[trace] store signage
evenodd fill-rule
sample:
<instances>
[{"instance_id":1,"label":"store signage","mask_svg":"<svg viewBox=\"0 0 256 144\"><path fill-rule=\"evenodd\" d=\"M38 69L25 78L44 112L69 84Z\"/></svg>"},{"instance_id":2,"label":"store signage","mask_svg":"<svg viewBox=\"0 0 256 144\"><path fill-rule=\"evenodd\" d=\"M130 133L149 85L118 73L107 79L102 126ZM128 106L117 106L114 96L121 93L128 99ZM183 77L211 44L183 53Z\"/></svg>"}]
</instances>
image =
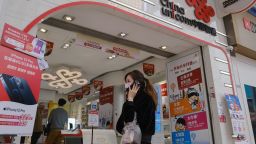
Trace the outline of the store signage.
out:
<instances>
[{"instance_id":1,"label":"store signage","mask_svg":"<svg viewBox=\"0 0 256 144\"><path fill-rule=\"evenodd\" d=\"M167 83L162 84L160 85L161 89L161 96L167 96Z\"/></svg>"},{"instance_id":2,"label":"store signage","mask_svg":"<svg viewBox=\"0 0 256 144\"><path fill-rule=\"evenodd\" d=\"M254 0L216 0L216 5L218 9L218 11L217 11L219 16L223 16L222 17L232 13L236 13L245 11L249 9L256 1Z\"/></svg>"},{"instance_id":3,"label":"store signage","mask_svg":"<svg viewBox=\"0 0 256 144\"><path fill-rule=\"evenodd\" d=\"M244 27L245 29L251 32L256 33L256 23L255 23L244 17L243 19Z\"/></svg>"},{"instance_id":4,"label":"store signage","mask_svg":"<svg viewBox=\"0 0 256 144\"><path fill-rule=\"evenodd\" d=\"M44 57L45 52L46 48L46 42L40 39L34 37L10 25L6 24L5 23L1 40L1 44L5 46L22 52L40 59L43 59Z\"/></svg>"},{"instance_id":5,"label":"store signage","mask_svg":"<svg viewBox=\"0 0 256 144\"><path fill-rule=\"evenodd\" d=\"M93 85L95 90L98 91L102 90L103 86L103 81L97 80L93 80Z\"/></svg>"},{"instance_id":6,"label":"store signage","mask_svg":"<svg viewBox=\"0 0 256 144\"><path fill-rule=\"evenodd\" d=\"M91 90L90 85L87 84L83 86L82 86L81 90L82 88L82 93L86 95L89 95Z\"/></svg>"},{"instance_id":7,"label":"store signage","mask_svg":"<svg viewBox=\"0 0 256 144\"><path fill-rule=\"evenodd\" d=\"M171 2L168 0L160 0L161 6L162 4L161 13L165 16L170 17L170 18L193 27L198 28L198 29L214 36L216 36L216 29L205 24L199 21L198 20L200 20L201 20L206 23L208 23L210 22L210 18L214 16L215 14L215 13L212 7L205 4L207 3L203 1L199 3L195 0L194 1L188 0L186 0L186 1L189 6L193 6L195 9L195 15L197 19L199 19L197 20L193 19L189 18L185 16L185 9L182 7L178 5L173 2Z\"/></svg>"},{"instance_id":8,"label":"store signage","mask_svg":"<svg viewBox=\"0 0 256 144\"><path fill-rule=\"evenodd\" d=\"M186 56L170 62L167 64L168 78L168 84L167 88L169 93L170 107L170 119L172 127L171 131L173 143L210 143L210 132L208 127L207 116L207 108L205 107L206 99L205 92L203 88L204 84L202 80L202 76L200 60L200 52L196 52Z\"/></svg>"},{"instance_id":9,"label":"store signage","mask_svg":"<svg viewBox=\"0 0 256 144\"><path fill-rule=\"evenodd\" d=\"M0 46L0 62L0 95L1 93L0 102L0 135L31 135L33 130L34 122L37 108L37 104L39 97L41 77L41 72L38 66L37 59L33 57L27 55L6 47Z\"/></svg>"},{"instance_id":10,"label":"store signage","mask_svg":"<svg viewBox=\"0 0 256 144\"><path fill-rule=\"evenodd\" d=\"M144 63L143 64L143 69L144 73L148 76L150 76L154 75L155 69L155 65L154 64Z\"/></svg>"}]
</instances>

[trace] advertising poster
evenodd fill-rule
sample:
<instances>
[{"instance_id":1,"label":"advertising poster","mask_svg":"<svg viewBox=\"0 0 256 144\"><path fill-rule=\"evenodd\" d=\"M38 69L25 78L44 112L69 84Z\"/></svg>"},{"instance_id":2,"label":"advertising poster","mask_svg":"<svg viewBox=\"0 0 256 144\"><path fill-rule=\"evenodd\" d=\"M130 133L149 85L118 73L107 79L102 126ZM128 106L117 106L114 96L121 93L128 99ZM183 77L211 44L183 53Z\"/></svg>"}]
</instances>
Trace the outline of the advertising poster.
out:
<instances>
[{"instance_id":1,"label":"advertising poster","mask_svg":"<svg viewBox=\"0 0 256 144\"><path fill-rule=\"evenodd\" d=\"M169 98L167 92L167 83L162 84L160 85L161 89L162 103L162 107L163 119L169 119Z\"/></svg>"},{"instance_id":2,"label":"advertising poster","mask_svg":"<svg viewBox=\"0 0 256 144\"><path fill-rule=\"evenodd\" d=\"M43 59L46 49L46 42L33 36L26 33L10 25L6 24L4 26L1 42L1 44L5 46L22 52L40 59Z\"/></svg>"},{"instance_id":3,"label":"advertising poster","mask_svg":"<svg viewBox=\"0 0 256 144\"><path fill-rule=\"evenodd\" d=\"M143 69L144 73L148 76L150 76L154 75L155 69L155 68L154 64L144 63L143 64Z\"/></svg>"},{"instance_id":4,"label":"advertising poster","mask_svg":"<svg viewBox=\"0 0 256 144\"><path fill-rule=\"evenodd\" d=\"M255 139L256 137L256 87L249 85L244 85L245 89L246 96L249 109L251 121L252 126Z\"/></svg>"},{"instance_id":5,"label":"advertising poster","mask_svg":"<svg viewBox=\"0 0 256 144\"><path fill-rule=\"evenodd\" d=\"M0 72L0 95L1 93L0 102L0 134L9 134L14 135L12 134L23 135L31 135L32 133L39 96L40 89L41 73L38 66L37 59L24 54L14 50L1 46L0 47L0 62L1 60L0 67L1 67Z\"/></svg>"},{"instance_id":6,"label":"advertising poster","mask_svg":"<svg viewBox=\"0 0 256 144\"><path fill-rule=\"evenodd\" d=\"M88 126L94 127L98 127L99 125L99 112L96 110L90 110L88 116Z\"/></svg>"},{"instance_id":7,"label":"advertising poster","mask_svg":"<svg viewBox=\"0 0 256 144\"><path fill-rule=\"evenodd\" d=\"M234 135L238 135L245 136L246 130L246 121L243 112L241 108L240 102L238 96L230 95L225 95L227 104L231 119L233 133Z\"/></svg>"},{"instance_id":8,"label":"advertising poster","mask_svg":"<svg viewBox=\"0 0 256 144\"><path fill-rule=\"evenodd\" d=\"M99 119L100 127L103 128L113 128L113 103L114 91L114 87L112 86L108 87L107 87L101 90L100 93L99 104L100 102L99 109Z\"/></svg>"},{"instance_id":9,"label":"advertising poster","mask_svg":"<svg viewBox=\"0 0 256 144\"><path fill-rule=\"evenodd\" d=\"M154 88L157 94L158 102L157 108L155 112L155 133L161 133L162 131L162 115L161 110L162 104L161 93L161 89L160 85L154 85Z\"/></svg>"},{"instance_id":10,"label":"advertising poster","mask_svg":"<svg viewBox=\"0 0 256 144\"><path fill-rule=\"evenodd\" d=\"M208 129L207 114L205 104L206 103L204 91L204 86L202 78L201 66L200 57L201 57L199 51L194 53L186 56L173 61L169 62L167 66L168 68L168 84L167 86L170 103L169 105L172 141L173 143L180 144L186 143L187 144L209 144L211 140L209 128Z\"/></svg>"}]
</instances>

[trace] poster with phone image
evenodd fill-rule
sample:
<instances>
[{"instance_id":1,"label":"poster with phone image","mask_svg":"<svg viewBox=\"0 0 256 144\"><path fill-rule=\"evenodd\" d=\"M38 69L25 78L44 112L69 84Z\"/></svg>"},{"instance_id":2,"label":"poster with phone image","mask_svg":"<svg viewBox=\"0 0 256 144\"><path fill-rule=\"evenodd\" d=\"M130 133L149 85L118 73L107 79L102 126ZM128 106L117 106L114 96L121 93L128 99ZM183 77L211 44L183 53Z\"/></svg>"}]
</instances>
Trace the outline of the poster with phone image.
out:
<instances>
[{"instance_id":1,"label":"poster with phone image","mask_svg":"<svg viewBox=\"0 0 256 144\"><path fill-rule=\"evenodd\" d=\"M0 102L0 134L11 134L11 135L15 134L20 135L31 135L32 133L37 107L37 102L39 97L41 76L41 72L38 66L37 59L35 58L6 47L0 46L0 62L1 60L0 67L1 67L0 72L0 95L1 93Z\"/></svg>"},{"instance_id":2,"label":"poster with phone image","mask_svg":"<svg viewBox=\"0 0 256 144\"><path fill-rule=\"evenodd\" d=\"M167 86L170 103L169 107L170 111L170 118L172 141L174 143L202 144L210 144L211 140L207 114L206 103L205 89L203 81L202 74L201 57L200 52L196 52L172 61L167 64L168 74L168 82Z\"/></svg>"},{"instance_id":3,"label":"poster with phone image","mask_svg":"<svg viewBox=\"0 0 256 144\"><path fill-rule=\"evenodd\" d=\"M24 32L8 24L5 24L3 30L2 38L1 40L1 44L7 47L14 49L32 56L43 60L46 49L46 42L42 40Z\"/></svg>"}]
</instances>

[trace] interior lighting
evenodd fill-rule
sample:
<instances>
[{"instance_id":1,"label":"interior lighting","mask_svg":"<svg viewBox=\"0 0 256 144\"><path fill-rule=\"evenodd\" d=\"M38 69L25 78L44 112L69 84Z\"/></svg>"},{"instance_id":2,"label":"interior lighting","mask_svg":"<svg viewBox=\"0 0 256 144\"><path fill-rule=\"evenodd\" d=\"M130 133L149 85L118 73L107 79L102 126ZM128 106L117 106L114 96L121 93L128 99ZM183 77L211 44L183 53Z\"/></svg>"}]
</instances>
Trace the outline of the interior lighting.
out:
<instances>
[{"instance_id":1,"label":"interior lighting","mask_svg":"<svg viewBox=\"0 0 256 144\"><path fill-rule=\"evenodd\" d=\"M40 28L40 32L45 33L48 31L48 30L44 28Z\"/></svg>"},{"instance_id":2,"label":"interior lighting","mask_svg":"<svg viewBox=\"0 0 256 144\"><path fill-rule=\"evenodd\" d=\"M62 48L66 49L70 47L71 45L69 43L65 43Z\"/></svg>"},{"instance_id":3,"label":"interior lighting","mask_svg":"<svg viewBox=\"0 0 256 144\"><path fill-rule=\"evenodd\" d=\"M119 34L119 36L124 37L125 37L129 34L122 32Z\"/></svg>"},{"instance_id":4,"label":"interior lighting","mask_svg":"<svg viewBox=\"0 0 256 144\"><path fill-rule=\"evenodd\" d=\"M75 18L71 16L67 15L64 15L63 18L65 21L73 21Z\"/></svg>"},{"instance_id":5,"label":"interior lighting","mask_svg":"<svg viewBox=\"0 0 256 144\"><path fill-rule=\"evenodd\" d=\"M166 46L161 46L160 48L164 50L168 47Z\"/></svg>"}]
</instances>

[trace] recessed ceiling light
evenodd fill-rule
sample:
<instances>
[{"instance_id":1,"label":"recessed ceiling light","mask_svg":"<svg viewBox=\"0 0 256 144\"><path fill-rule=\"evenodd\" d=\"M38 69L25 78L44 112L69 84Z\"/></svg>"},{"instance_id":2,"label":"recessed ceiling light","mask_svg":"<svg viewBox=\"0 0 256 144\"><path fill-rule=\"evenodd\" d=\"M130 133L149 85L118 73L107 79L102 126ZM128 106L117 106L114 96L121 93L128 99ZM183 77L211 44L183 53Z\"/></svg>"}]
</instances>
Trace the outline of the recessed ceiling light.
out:
<instances>
[{"instance_id":1,"label":"recessed ceiling light","mask_svg":"<svg viewBox=\"0 0 256 144\"><path fill-rule=\"evenodd\" d=\"M115 56L113 53L112 58L116 58L116 54Z\"/></svg>"},{"instance_id":2,"label":"recessed ceiling light","mask_svg":"<svg viewBox=\"0 0 256 144\"><path fill-rule=\"evenodd\" d=\"M108 57L109 60L112 60L116 58L117 57L114 53L113 55Z\"/></svg>"},{"instance_id":3,"label":"recessed ceiling light","mask_svg":"<svg viewBox=\"0 0 256 144\"><path fill-rule=\"evenodd\" d=\"M70 45L69 43L65 43L62 48L66 49L71 46Z\"/></svg>"},{"instance_id":4,"label":"recessed ceiling light","mask_svg":"<svg viewBox=\"0 0 256 144\"><path fill-rule=\"evenodd\" d=\"M166 50L167 46L161 46L160 48L164 50L165 48Z\"/></svg>"},{"instance_id":5,"label":"recessed ceiling light","mask_svg":"<svg viewBox=\"0 0 256 144\"><path fill-rule=\"evenodd\" d=\"M65 15L63 17L64 20L69 21L73 21L75 18L71 16Z\"/></svg>"},{"instance_id":6,"label":"recessed ceiling light","mask_svg":"<svg viewBox=\"0 0 256 144\"><path fill-rule=\"evenodd\" d=\"M48 31L48 30L44 28L40 28L40 32L45 33Z\"/></svg>"},{"instance_id":7,"label":"recessed ceiling light","mask_svg":"<svg viewBox=\"0 0 256 144\"><path fill-rule=\"evenodd\" d=\"M111 56L107 58L110 60L112 60L114 58Z\"/></svg>"},{"instance_id":8,"label":"recessed ceiling light","mask_svg":"<svg viewBox=\"0 0 256 144\"><path fill-rule=\"evenodd\" d=\"M122 32L119 34L119 36L124 37L125 37L129 34Z\"/></svg>"}]
</instances>

